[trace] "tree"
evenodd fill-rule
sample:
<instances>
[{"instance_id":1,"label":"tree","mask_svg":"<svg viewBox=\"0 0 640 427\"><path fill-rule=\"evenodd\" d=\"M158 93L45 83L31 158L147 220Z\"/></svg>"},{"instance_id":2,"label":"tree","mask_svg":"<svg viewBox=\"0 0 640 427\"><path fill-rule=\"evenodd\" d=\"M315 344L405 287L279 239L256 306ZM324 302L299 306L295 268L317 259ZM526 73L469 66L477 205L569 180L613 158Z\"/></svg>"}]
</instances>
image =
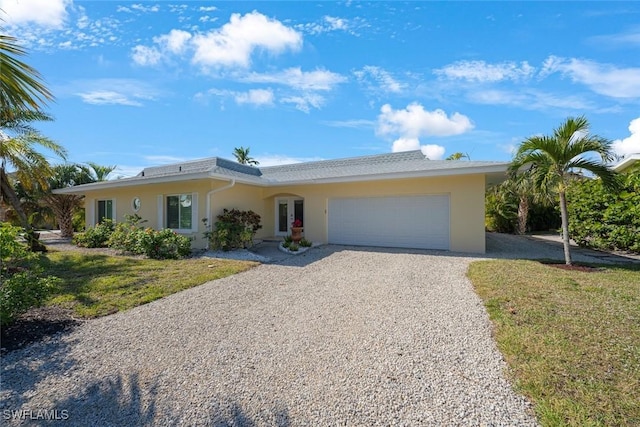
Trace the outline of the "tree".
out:
<instances>
[{"instance_id":1,"label":"tree","mask_svg":"<svg viewBox=\"0 0 640 427\"><path fill-rule=\"evenodd\" d=\"M47 102L53 100L53 95L46 87L38 71L16 58L26 55L26 51L16 43L18 39L5 35L0 35L0 113L2 121L11 120L14 113L21 113L33 111L40 111Z\"/></svg>"},{"instance_id":2,"label":"tree","mask_svg":"<svg viewBox=\"0 0 640 427\"><path fill-rule=\"evenodd\" d=\"M83 196L71 194L53 194L51 190L63 188L95 182L88 168L82 165L72 164L62 164L53 167L53 175L49 178L47 187L41 194L41 199L46 205L52 209L61 232L61 237L66 238L73 237L73 222L72 220L74 211L83 205Z\"/></svg>"},{"instance_id":3,"label":"tree","mask_svg":"<svg viewBox=\"0 0 640 427\"><path fill-rule=\"evenodd\" d=\"M468 154L460 152L456 152L447 157L445 160L458 160L465 159L470 160L470 156Z\"/></svg>"},{"instance_id":4,"label":"tree","mask_svg":"<svg viewBox=\"0 0 640 427\"><path fill-rule=\"evenodd\" d=\"M94 181L105 181L108 179L108 175L116 169L117 165L104 166L93 162L86 162L89 167L89 172L92 177Z\"/></svg>"},{"instance_id":5,"label":"tree","mask_svg":"<svg viewBox=\"0 0 640 427\"><path fill-rule=\"evenodd\" d=\"M616 188L618 184L617 174L601 162L609 162L614 159L611 150L611 141L597 135L590 135L588 119L582 116L577 118L571 117L554 130L552 135L530 137L520 144L510 168L515 173L526 167L536 189L544 194L557 193L559 197L562 225L565 261L568 266L572 264L570 251L566 194L567 185L574 175L576 170L585 170L600 178L603 184L609 188ZM597 155L601 161L593 160L587 157L590 152Z\"/></svg>"},{"instance_id":6,"label":"tree","mask_svg":"<svg viewBox=\"0 0 640 427\"><path fill-rule=\"evenodd\" d=\"M238 163L242 164L251 165L257 165L260 163L249 155L250 147L245 148L241 146L235 148L233 153Z\"/></svg>"},{"instance_id":7,"label":"tree","mask_svg":"<svg viewBox=\"0 0 640 427\"><path fill-rule=\"evenodd\" d=\"M15 171L15 177L27 191L35 187L46 188L48 184L47 179L52 176L53 171L45 156L37 148L44 148L63 158L67 155L63 147L40 134L30 123L34 121L48 121L52 120L50 116L40 111L27 111L15 110L10 113L3 112L0 116L0 183L2 194L13 208L27 234L27 238L33 248L43 249L36 239L29 221L23 209L20 201L6 172L6 167L11 166Z\"/></svg>"}]
</instances>

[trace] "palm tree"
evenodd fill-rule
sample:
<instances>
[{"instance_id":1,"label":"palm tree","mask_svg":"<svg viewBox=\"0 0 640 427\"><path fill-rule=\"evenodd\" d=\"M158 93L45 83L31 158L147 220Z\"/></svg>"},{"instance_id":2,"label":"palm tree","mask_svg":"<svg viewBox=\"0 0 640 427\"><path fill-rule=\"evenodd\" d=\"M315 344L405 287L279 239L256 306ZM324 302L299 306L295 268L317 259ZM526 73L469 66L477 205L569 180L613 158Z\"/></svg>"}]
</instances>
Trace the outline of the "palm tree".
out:
<instances>
[{"instance_id":1,"label":"palm tree","mask_svg":"<svg viewBox=\"0 0 640 427\"><path fill-rule=\"evenodd\" d=\"M456 152L447 157L445 160L460 160L465 158L468 160L470 160L470 156L466 153L458 152Z\"/></svg>"},{"instance_id":2,"label":"palm tree","mask_svg":"<svg viewBox=\"0 0 640 427\"><path fill-rule=\"evenodd\" d=\"M50 190L95 182L88 168L82 165L70 164L53 166L53 175L49 178L47 188L41 192L41 199L46 205L52 209L54 213L63 238L68 238L73 237L73 215L74 211L83 205L83 196L71 194L53 194Z\"/></svg>"},{"instance_id":3,"label":"palm tree","mask_svg":"<svg viewBox=\"0 0 640 427\"><path fill-rule=\"evenodd\" d=\"M516 173L524 167L528 169L535 187L543 193L550 194L556 192L559 196L562 224L565 261L567 265L571 265L566 194L566 187L574 175L576 170L585 170L600 178L605 186L609 188L614 188L618 186L617 174L603 163L612 161L611 141L597 135L590 135L588 120L583 116L577 118L571 117L554 130L552 135L530 137L521 143L510 168L512 172ZM600 162L585 157L589 153L594 153L600 158Z\"/></svg>"},{"instance_id":4,"label":"palm tree","mask_svg":"<svg viewBox=\"0 0 640 427\"><path fill-rule=\"evenodd\" d=\"M16 43L18 39L5 35L0 35L0 114L3 120L9 120L15 112L38 111L49 101L54 99L50 91L46 88L38 71L16 58L26 55L26 51Z\"/></svg>"},{"instance_id":5,"label":"palm tree","mask_svg":"<svg viewBox=\"0 0 640 427\"><path fill-rule=\"evenodd\" d=\"M86 162L89 167L89 172L92 177L94 181L105 181L108 179L108 175L116 169L118 165L112 165L106 166L102 165L92 162Z\"/></svg>"},{"instance_id":6,"label":"palm tree","mask_svg":"<svg viewBox=\"0 0 640 427\"><path fill-rule=\"evenodd\" d=\"M242 164L251 165L257 165L260 163L249 155L250 147L244 148L243 146L234 148L233 154L235 157L238 163Z\"/></svg>"},{"instance_id":7,"label":"palm tree","mask_svg":"<svg viewBox=\"0 0 640 427\"><path fill-rule=\"evenodd\" d=\"M551 203L553 194L543 193L536 188L530 170L523 173L511 173L508 179L497 186L497 191L503 194L503 200L513 200L518 202L511 206L515 214L513 218L516 222L515 230L517 234L526 234L529 213L531 206L535 203L547 206Z\"/></svg>"},{"instance_id":8,"label":"palm tree","mask_svg":"<svg viewBox=\"0 0 640 427\"><path fill-rule=\"evenodd\" d=\"M6 171L7 166L11 166L15 171L15 179L20 182L27 191L38 185L42 188L46 188L48 184L47 180L53 172L49 163L44 155L38 151L38 147L46 149L65 159L66 151L62 146L43 136L29 124L34 121L48 121L52 120L50 116L40 111L29 111L15 110L10 113L4 112L0 115L0 184L2 191L2 196L13 208L27 234L28 241L35 247L41 247L32 239L35 237L31 226Z\"/></svg>"}]
</instances>

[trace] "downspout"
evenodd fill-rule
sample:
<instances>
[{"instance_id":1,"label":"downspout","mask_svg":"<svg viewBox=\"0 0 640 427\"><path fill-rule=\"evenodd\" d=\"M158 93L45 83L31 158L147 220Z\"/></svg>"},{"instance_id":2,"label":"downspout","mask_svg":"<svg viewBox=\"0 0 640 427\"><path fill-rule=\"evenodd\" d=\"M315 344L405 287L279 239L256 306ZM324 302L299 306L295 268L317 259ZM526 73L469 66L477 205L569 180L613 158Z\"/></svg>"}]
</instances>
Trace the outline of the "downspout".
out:
<instances>
[{"instance_id":1,"label":"downspout","mask_svg":"<svg viewBox=\"0 0 640 427\"><path fill-rule=\"evenodd\" d=\"M211 210L211 196L216 193L232 188L236 182L235 178L232 178L228 184L222 187L209 191L206 196L206 216L209 227L213 227L212 217ZM207 240L206 249L209 250L210 248L210 242L208 238Z\"/></svg>"}]
</instances>

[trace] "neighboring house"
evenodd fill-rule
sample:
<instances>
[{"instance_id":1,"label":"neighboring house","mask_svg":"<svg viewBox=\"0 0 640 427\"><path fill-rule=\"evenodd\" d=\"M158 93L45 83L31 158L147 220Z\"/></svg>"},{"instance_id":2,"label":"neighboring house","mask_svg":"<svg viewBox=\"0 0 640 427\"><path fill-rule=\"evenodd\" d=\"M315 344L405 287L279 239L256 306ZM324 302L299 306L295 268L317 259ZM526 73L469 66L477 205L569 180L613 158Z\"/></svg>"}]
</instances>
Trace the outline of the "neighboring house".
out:
<instances>
[{"instance_id":1,"label":"neighboring house","mask_svg":"<svg viewBox=\"0 0 640 427\"><path fill-rule=\"evenodd\" d=\"M288 235L294 219L303 221L305 238L314 242L354 245L435 249L481 253L485 253L484 205L486 185L503 180L508 163L501 162L429 160L419 151L406 152L257 168L220 158L211 158L146 168L136 177L94 183L56 190L59 194L70 193L85 195L86 227L93 227L102 217L122 221L125 214L137 214L148 221L145 225L155 228L169 228L193 238L193 248L206 248L204 217L212 225L223 209L252 210L261 216L263 228L258 231L257 238Z\"/></svg>"},{"instance_id":2,"label":"neighboring house","mask_svg":"<svg viewBox=\"0 0 640 427\"><path fill-rule=\"evenodd\" d=\"M622 173L629 170L632 166L640 165L640 154L636 153L637 154L629 154L623 159L615 165L614 164L613 169L617 172Z\"/></svg>"}]
</instances>

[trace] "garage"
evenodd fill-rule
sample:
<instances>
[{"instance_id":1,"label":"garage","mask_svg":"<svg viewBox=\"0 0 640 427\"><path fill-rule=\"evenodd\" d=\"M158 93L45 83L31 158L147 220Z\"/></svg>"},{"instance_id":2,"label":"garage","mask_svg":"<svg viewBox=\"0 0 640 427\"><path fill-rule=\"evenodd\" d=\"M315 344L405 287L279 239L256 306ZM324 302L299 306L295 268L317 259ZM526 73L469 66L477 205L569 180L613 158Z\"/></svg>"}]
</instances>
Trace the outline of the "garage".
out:
<instances>
[{"instance_id":1,"label":"garage","mask_svg":"<svg viewBox=\"0 0 640 427\"><path fill-rule=\"evenodd\" d=\"M336 244L449 250L450 246L450 206L449 195L423 195L417 196L342 198L328 199L328 242Z\"/></svg>"}]
</instances>

